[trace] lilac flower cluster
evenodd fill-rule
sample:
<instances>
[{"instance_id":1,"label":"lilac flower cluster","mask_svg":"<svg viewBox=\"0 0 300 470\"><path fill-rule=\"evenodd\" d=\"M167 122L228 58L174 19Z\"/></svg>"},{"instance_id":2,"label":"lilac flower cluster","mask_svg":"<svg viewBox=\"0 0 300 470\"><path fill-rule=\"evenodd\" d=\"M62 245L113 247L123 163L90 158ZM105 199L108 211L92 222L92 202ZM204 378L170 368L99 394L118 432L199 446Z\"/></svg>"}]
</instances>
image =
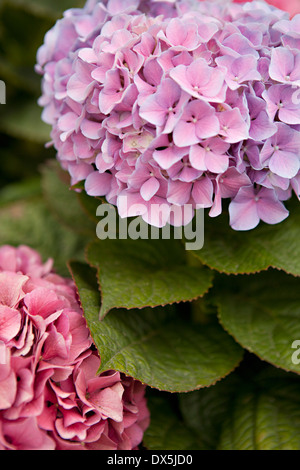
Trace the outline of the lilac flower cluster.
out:
<instances>
[{"instance_id":1,"label":"lilac flower cluster","mask_svg":"<svg viewBox=\"0 0 300 470\"><path fill-rule=\"evenodd\" d=\"M46 35L44 45L39 49L37 71L43 75L43 93L39 104L44 107L43 119L53 126L51 137L62 166L70 172L72 185L85 180L85 191L92 196L105 196L108 202L117 206L121 217L141 215L148 224L162 226L169 222L178 226L189 223L196 207L210 208L209 215L215 217L222 213L222 200L229 198L230 225L237 230L252 230L261 220L270 224L279 223L289 215L283 203L295 192L299 199L300 187L300 14L290 20L288 14L261 1L243 4L208 2L193 0L166 1L144 0L89 0L84 9L70 9ZM183 209L187 205L193 209L188 214Z\"/></svg>"}]
</instances>

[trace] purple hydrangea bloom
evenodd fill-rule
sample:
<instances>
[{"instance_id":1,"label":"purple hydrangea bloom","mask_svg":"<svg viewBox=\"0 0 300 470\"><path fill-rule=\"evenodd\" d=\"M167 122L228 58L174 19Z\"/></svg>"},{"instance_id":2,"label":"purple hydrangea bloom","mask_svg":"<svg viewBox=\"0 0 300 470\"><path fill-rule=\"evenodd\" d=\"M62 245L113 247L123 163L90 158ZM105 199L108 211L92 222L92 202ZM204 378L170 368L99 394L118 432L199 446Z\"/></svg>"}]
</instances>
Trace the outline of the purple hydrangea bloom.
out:
<instances>
[{"instance_id":1,"label":"purple hydrangea bloom","mask_svg":"<svg viewBox=\"0 0 300 470\"><path fill-rule=\"evenodd\" d=\"M121 217L141 215L147 223L158 226L168 223L178 225L188 223L199 205L210 209L208 214L214 218L222 212L224 198L229 200L230 225L236 230L251 230L261 221L271 224L279 223L289 215L283 203L295 193L299 198L300 176L300 49L299 14L290 20L288 14L261 1L242 4L217 1L177 0L88 0L84 8L68 10L47 34L37 56L37 71L43 75L43 94L39 102L44 107L42 118L52 126L51 139L62 167L70 172L72 185L84 180L86 192L92 196L105 196L108 202L116 205ZM183 207L188 204L192 208L188 216L183 216ZM175 218L172 208L179 207Z\"/></svg>"}]
</instances>

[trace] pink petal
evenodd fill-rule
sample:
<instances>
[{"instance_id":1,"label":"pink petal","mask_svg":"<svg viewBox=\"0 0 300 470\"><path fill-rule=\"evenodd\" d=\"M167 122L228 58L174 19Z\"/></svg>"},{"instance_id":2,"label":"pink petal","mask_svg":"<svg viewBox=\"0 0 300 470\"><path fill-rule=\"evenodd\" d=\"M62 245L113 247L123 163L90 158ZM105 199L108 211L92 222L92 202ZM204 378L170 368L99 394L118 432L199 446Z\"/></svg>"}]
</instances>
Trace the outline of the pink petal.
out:
<instances>
[{"instance_id":1,"label":"pink petal","mask_svg":"<svg viewBox=\"0 0 300 470\"><path fill-rule=\"evenodd\" d=\"M87 119L84 119L80 127L83 135L88 138L97 140L98 139L103 136L103 132L102 125L98 122L91 121Z\"/></svg>"},{"instance_id":2,"label":"pink petal","mask_svg":"<svg viewBox=\"0 0 300 470\"><path fill-rule=\"evenodd\" d=\"M21 315L19 311L6 306L0 305L0 340L7 342L14 338L18 333L20 329L21 321Z\"/></svg>"},{"instance_id":3,"label":"pink petal","mask_svg":"<svg viewBox=\"0 0 300 470\"><path fill-rule=\"evenodd\" d=\"M142 216L143 220L147 223L156 227L162 227L166 225L169 219L170 211L170 205L166 201L166 200L155 195L149 202L145 212Z\"/></svg>"},{"instance_id":4,"label":"pink petal","mask_svg":"<svg viewBox=\"0 0 300 470\"><path fill-rule=\"evenodd\" d=\"M262 188L258 194L259 199L257 203L257 209L260 219L269 224L276 224L281 222L287 218L289 214L289 212L285 207L282 202L280 202L275 194L275 191L264 188Z\"/></svg>"},{"instance_id":5,"label":"pink petal","mask_svg":"<svg viewBox=\"0 0 300 470\"><path fill-rule=\"evenodd\" d=\"M111 187L111 185L112 175L108 173L104 173L94 172L89 174L85 182L85 189L88 195L93 196L104 196L110 191Z\"/></svg>"},{"instance_id":6,"label":"pink petal","mask_svg":"<svg viewBox=\"0 0 300 470\"><path fill-rule=\"evenodd\" d=\"M173 165L179 161L180 161L183 156L187 153L188 149L184 148L176 148L174 145L163 150L159 150L154 151L153 156L154 159L159 165L162 169L168 169Z\"/></svg>"},{"instance_id":7,"label":"pink petal","mask_svg":"<svg viewBox=\"0 0 300 470\"><path fill-rule=\"evenodd\" d=\"M124 389L121 383L116 383L113 387L104 389L98 392L99 393L95 392L91 394L90 400L100 411L103 415L117 422L121 422L123 418L123 406L122 397Z\"/></svg>"},{"instance_id":8,"label":"pink petal","mask_svg":"<svg viewBox=\"0 0 300 470\"><path fill-rule=\"evenodd\" d=\"M169 184L168 190L167 199L169 203L182 206L188 202L190 198L192 186L190 183L187 183L179 181L170 181Z\"/></svg>"},{"instance_id":9,"label":"pink petal","mask_svg":"<svg viewBox=\"0 0 300 470\"><path fill-rule=\"evenodd\" d=\"M6 421L3 427L3 434L11 439L9 440L16 450L55 450L55 444L53 440L49 437L45 431L39 428L37 422L36 418L32 417L33 418L22 419L14 421Z\"/></svg>"},{"instance_id":10,"label":"pink petal","mask_svg":"<svg viewBox=\"0 0 300 470\"><path fill-rule=\"evenodd\" d=\"M23 275L9 272L2 272L0 275L0 304L5 305L9 307L15 308L22 299L24 298L25 294L23 290L24 285L25 285L29 278Z\"/></svg>"},{"instance_id":11,"label":"pink petal","mask_svg":"<svg viewBox=\"0 0 300 470\"><path fill-rule=\"evenodd\" d=\"M239 109L235 108L234 109L221 112L218 116L219 118L221 129L219 133L225 137L225 141L229 143L235 143L245 140L243 139L248 139L249 135L248 126L244 120L241 114Z\"/></svg>"},{"instance_id":12,"label":"pink petal","mask_svg":"<svg viewBox=\"0 0 300 470\"><path fill-rule=\"evenodd\" d=\"M57 312L62 309L66 306L65 302L61 299L58 298L56 292L47 288L40 288L38 287L28 294L26 296L24 300L28 313L32 316L39 316L46 319L51 315Z\"/></svg>"},{"instance_id":13,"label":"pink petal","mask_svg":"<svg viewBox=\"0 0 300 470\"><path fill-rule=\"evenodd\" d=\"M189 123L182 120L180 120L177 124L174 130L173 135L173 139L176 146L181 147L185 147L191 145L197 144L200 140L200 139L196 134L196 127L194 123Z\"/></svg>"},{"instance_id":14,"label":"pink petal","mask_svg":"<svg viewBox=\"0 0 300 470\"><path fill-rule=\"evenodd\" d=\"M208 151L206 157L206 161L207 169L213 173L223 173L227 170L229 163L229 157L226 155L221 155L217 154L212 151Z\"/></svg>"},{"instance_id":15,"label":"pink petal","mask_svg":"<svg viewBox=\"0 0 300 470\"><path fill-rule=\"evenodd\" d=\"M159 180L154 177L151 177L143 184L140 190L141 195L142 197L145 201L149 201L157 192L160 186Z\"/></svg>"},{"instance_id":16,"label":"pink petal","mask_svg":"<svg viewBox=\"0 0 300 470\"><path fill-rule=\"evenodd\" d=\"M231 202L229 206L230 222L231 227L235 230L242 231L250 230L254 228L259 224L260 218L257 211L257 205L255 200L255 196L253 187L241 187L237 195Z\"/></svg>"},{"instance_id":17,"label":"pink petal","mask_svg":"<svg viewBox=\"0 0 300 470\"><path fill-rule=\"evenodd\" d=\"M14 372L10 371L9 375L3 380L0 381L0 409L3 410L9 409L13 404L15 400L17 389L17 380ZM0 370L1 368L1 363L0 365Z\"/></svg>"},{"instance_id":18,"label":"pink petal","mask_svg":"<svg viewBox=\"0 0 300 470\"><path fill-rule=\"evenodd\" d=\"M271 171L280 176L286 178L292 178L296 176L300 168L300 160L297 154L282 150L283 151L275 151L269 162L269 167Z\"/></svg>"},{"instance_id":19,"label":"pink petal","mask_svg":"<svg viewBox=\"0 0 300 470\"><path fill-rule=\"evenodd\" d=\"M118 212L121 218L134 217L138 216L143 215L147 212L147 207L144 200L142 198L140 192L136 192L122 191L119 196L117 202Z\"/></svg>"},{"instance_id":20,"label":"pink petal","mask_svg":"<svg viewBox=\"0 0 300 470\"><path fill-rule=\"evenodd\" d=\"M271 61L270 65L269 70L270 77L274 80L283 83L287 83L289 80L285 77L288 77L292 71L294 67L294 57L293 53L289 50L283 47L272 48L271 55Z\"/></svg>"},{"instance_id":21,"label":"pink petal","mask_svg":"<svg viewBox=\"0 0 300 470\"><path fill-rule=\"evenodd\" d=\"M196 204L202 207L203 208L211 207L213 203L212 199L213 195L213 185L209 177L204 177L195 182L193 186L192 192L192 196Z\"/></svg>"},{"instance_id":22,"label":"pink petal","mask_svg":"<svg viewBox=\"0 0 300 470\"><path fill-rule=\"evenodd\" d=\"M192 205L193 204L187 204L183 206L180 206L172 205L170 213L170 218L169 223L174 226L177 227L185 226L189 224L192 220L194 215L194 209Z\"/></svg>"},{"instance_id":23,"label":"pink petal","mask_svg":"<svg viewBox=\"0 0 300 470\"><path fill-rule=\"evenodd\" d=\"M194 145L190 147L189 159L191 164L194 168L199 170L201 171L205 171L207 170L206 161L206 150L200 145Z\"/></svg>"}]
</instances>

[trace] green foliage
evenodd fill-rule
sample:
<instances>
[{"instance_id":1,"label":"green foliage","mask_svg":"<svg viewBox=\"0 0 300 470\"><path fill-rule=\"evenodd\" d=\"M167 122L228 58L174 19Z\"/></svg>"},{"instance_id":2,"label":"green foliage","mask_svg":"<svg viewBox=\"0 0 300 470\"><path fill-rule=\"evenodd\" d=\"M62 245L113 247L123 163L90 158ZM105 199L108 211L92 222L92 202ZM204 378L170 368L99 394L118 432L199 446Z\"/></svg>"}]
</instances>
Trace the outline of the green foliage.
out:
<instances>
[{"instance_id":1,"label":"green foliage","mask_svg":"<svg viewBox=\"0 0 300 470\"><path fill-rule=\"evenodd\" d=\"M42 44L44 35L66 8L83 6L85 0L1 0L0 5L0 79L5 81L7 88L7 104L0 106L1 159L0 164L0 244L26 244L40 251L44 259L54 258L56 271L66 276L71 274L76 284L80 301L95 344L101 355L101 371L115 369L149 385L147 393L151 415L151 424L145 435L143 447L153 450L232 449L291 449L300 450L300 365L293 361L293 342L300 339L300 213L296 199L287 202L290 217L276 226L261 224L254 230L247 232L235 232L229 227L227 212L215 219L206 216L204 246L200 251L188 252L179 240L101 240L96 239L97 207L104 201L85 195L81 182L71 189L69 177L56 163L54 149L44 147L50 139L50 128L41 121L41 110L36 102L41 93L40 79L34 70L37 48Z\"/></svg>"},{"instance_id":2,"label":"green foliage","mask_svg":"<svg viewBox=\"0 0 300 470\"><path fill-rule=\"evenodd\" d=\"M236 232L231 229L228 222L228 215L225 213L216 219L206 216L205 223L205 241L203 249L192 253L205 264L212 268L224 273L231 274L254 273L272 267L283 270L296 276L300 276L300 246L299 242L300 232L300 218L299 203L294 196L294 200L288 201L287 206L290 211L290 215L286 220L279 224L274 226L261 223L255 230L244 232Z\"/></svg>"},{"instance_id":3,"label":"green foliage","mask_svg":"<svg viewBox=\"0 0 300 470\"><path fill-rule=\"evenodd\" d=\"M6 83L6 105L0 105L0 125L1 155L0 188L11 182L21 181L38 174L39 165L47 159L55 156L54 150L45 149L45 143L50 140L50 127L41 121L41 109L36 102L41 94L41 81L34 69L38 47L42 45L45 34L62 15L66 8L83 6L85 0L0 0L0 79Z\"/></svg>"},{"instance_id":4,"label":"green foliage","mask_svg":"<svg viewBox=\"0 0 300 470\"><path fill-rule=\"evenodd\" d=\"M109 240L94 242L87 249L87 259L90 264L98 269L98 274L102 297L102 302L100 314L102 319L110 309L115 307L136 308L170 304L176 302L192 300L205 294L212 285L212 272L201 266L196 267L187 265L186 253L182 244L175 240Z\"/></svg>"},{"instance_id":5,"label":"green foliage","mask_svg":"<svg viewBox=\"0 0 300 470\"><path fill-rule=\"evenodd\" d=\"M101 372L112 369L117 370L131 376L152 387L173 392L186 391L211 385L234 369L242 358L242 350L222 329L216 322L206 325L195 325L189 322L188 318L179 316L176 309L149 309L126 311L120 310L110 312L104 320L99 321L100 298L95 280L95 271L86 265L71 263L71 272L75 281L88 324L94 340L101 356Z\"/></svg>"},{"instance_id":6,"label":"green foliage","mask_svg":"<svg viewBox=\"0 0 300 470\"><path fill-rule=\"evenodd\" d=\"M188 427L180 415L178 409L177 403L172 403L172 398L168 395L163 394L153 396L148 392L148 404L151 416L151 424L145 434L144 441L144 446L151 450L199 450L203 448L201 443L197 438L193 430Z\"/></svg>"},{"instance_id":7,"label":"green foliage","mask_svg":"<svg viewBox=\"0 0 300 470\"><path fill-rule=\"evenodd\" d=\"M66 264L71 257L81 260L84 258L84 247L85 239L79 235L60 224L58 224L56 219L52 214L43 197L38 179L27 183L8 187L0 193L0 245L8 244L16 246L23 244L28 245L40 252L44 260L52 257L55 262L55 267L56 271L63 275L68 275L68 270Z\"/></svg>"},{"instance_id":8,"label":"green foliage","mask_svg":"<svg viewBox=\"0 0 300 470\"><path fill-rule=\"evenodd\" d=\"M242 385L238 393L234 394L231 398L229 409L222 428L218 449L225 450L299 450L300 442L300 402L299 398L300 386L299 381L292 380L289 376L284 378L265 380L263 384L255 382L252 384L252 388L248 385L246 387Z\"/></svg>"},{"instance_id":9,"label":"green foliage","mask_svg":"<svg viewBox=\"0 0 300 470\"><path fill-rule=\"evenodd\" d=\"M273 270L244 278L243 276L224 283L224 289L218 293L218 303L220 320L225 329L245 348L267 361L286 370L300 373L300 364L293 364L291 357L293 352L292 345L294 339L300 338L300 298L299 279Z\"/></svg>"},{"instance_id":10,"label":"green foliage","mask_svg":"<svg viewBox=\"0 0 300 470\"><path fill-rule=\"evenodd\" d=\"M145 435L144 444L149 450L159 450L163 449L178 450L299 450L300 442L299 434L300 416L300 381L298 377L275 369L258 362L252 356L248 356L234 373L212 387L184 394L180 394L175 397L165 393L158 396L150 390L148 399L151 412L151 424Z\"/></svg>"}]
</instances>

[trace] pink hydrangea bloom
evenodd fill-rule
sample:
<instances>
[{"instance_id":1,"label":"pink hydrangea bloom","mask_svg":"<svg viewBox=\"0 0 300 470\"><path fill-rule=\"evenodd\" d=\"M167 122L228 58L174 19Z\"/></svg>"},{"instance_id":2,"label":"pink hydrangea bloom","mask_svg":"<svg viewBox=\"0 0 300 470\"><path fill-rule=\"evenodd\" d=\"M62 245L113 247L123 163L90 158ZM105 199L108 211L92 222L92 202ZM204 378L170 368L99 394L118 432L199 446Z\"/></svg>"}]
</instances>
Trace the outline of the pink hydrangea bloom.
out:
<instances>
[{"instance_id":1,"label":"pink hydrangea bloom","mask_svg":"<svg viewBox=\"0 0 300 470\"><path fill-rule=\"evenodd\" d=\"M43 119L52 125L51 139L63 167L70 172L72 185L83 180L87 194L94 196L105 196L108 202L117 206L121 217L141 215L147 223L159 226L171 221L171 206L178 206L179 212L187 203L191 208L191 217L198 206L210 208L209 215L214 217L222 212L222 199L229 199L230 224L235 230L253 229L253 222L243 204L238 205L242 223L237 224L231 214L241 196L252 201L254 193L268 189L274 203L269 205L267 197L260 198L259 207L265 204L269 217L261 217L263 210L256 211L257 217L267 223L279 223L278 210L294 191L298 196L300 116L299 112L300 86L300 39L298 14L291 20L287 13L264 2L236 3L219 1L171 0L166 1L154 0L89 0L83 9L68 10L46 36L44 45L39 49L37 71L43 75L43 94L39 103L44 107ZM222 189L225 178L231 186L230 192Z\"/></svg>"},{"instance_id":2,"label":"pink hydrangea bloom","mask_svg":"<svg viewBox=\"0 0 300 470\"><path fill-rule=\"evenodd\" d=\"M289 14L293 16L300 12L300 1L298 0L266 0L268 4L275 6L275 7L283 10L288 12ZM244 0L234 0L234 2L239 3L244 3Z\"/></svg>"},{"instance_id":3,"label":"pink hydrangea bloom","mask_svg":"<svg viewBox=\"0 0 300 470\"><path fill-rule=\"evenodd\" d=\"M145 398L145 388L142 384L115 371L108 371L98 376L100 357L93 346L91 337L76 296L75 286L71 280L65 279L51 271L52 261L43 264L38 253L25 246L18 247L2 246L0 250L0 450L129 450L137 448L150 421Z\"/></svg>"}]
</instances>

